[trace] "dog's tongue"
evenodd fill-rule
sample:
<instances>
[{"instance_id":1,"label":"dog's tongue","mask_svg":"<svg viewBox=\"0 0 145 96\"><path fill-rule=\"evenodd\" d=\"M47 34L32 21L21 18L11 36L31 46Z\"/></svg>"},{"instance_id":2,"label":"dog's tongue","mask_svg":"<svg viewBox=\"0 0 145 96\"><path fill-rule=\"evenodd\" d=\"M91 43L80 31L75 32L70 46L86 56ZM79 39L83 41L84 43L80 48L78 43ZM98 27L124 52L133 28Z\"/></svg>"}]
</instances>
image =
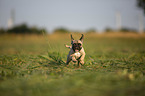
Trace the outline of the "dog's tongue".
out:
<instances>
[{"instance_id":1,"label":"dog's tongue","mask_svg":"<svg viewBox=\"0 0 145 96\"><path fill-rule=\"evenodd\" d=\"M80 51L76 49L75 52L76 52Z\"/></svg>"}]
</instances>

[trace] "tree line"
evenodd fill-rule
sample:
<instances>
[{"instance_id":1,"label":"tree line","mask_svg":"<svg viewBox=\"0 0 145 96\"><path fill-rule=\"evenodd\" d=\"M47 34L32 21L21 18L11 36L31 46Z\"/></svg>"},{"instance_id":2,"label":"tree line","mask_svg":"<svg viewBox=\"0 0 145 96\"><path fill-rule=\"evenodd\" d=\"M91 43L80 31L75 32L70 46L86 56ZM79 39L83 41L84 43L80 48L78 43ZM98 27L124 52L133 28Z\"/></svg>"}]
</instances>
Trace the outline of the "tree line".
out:
<instances>
[{"instance_id":1,"label":"tree line","mask_svg":"<svg viewBox=\"0 0 145 96\"><path fill-rule=\"evenodd\" d=\"M17 25L11 28L7 29L5 29L1 28L0 31L1 34L9 33L12 34L41 34L46 33L46 29L44 28L32 27L28 27L27 24L19 24L21 25Z\"/></svg>"},{"instance_id":2,"label":"tree line","mask_svg":"<svg viewBox=\"0 0 145 96\"><path fill-rule=\"evenodd\" d=\"M47 34L48 33L46 29L44 28L33 27L29 27L25 24L20 24L22 25L13 26L15 27L6 30L6 29L1 28L0 30L0 34L6 34L4 33L9 34ZM80 33L78 32L93 33L97 33L98 32L95 28L91 28L85 31L78 31L70 30L64 27L59 27L61 28L57 28L53 30L54 35L55 34L59 33L63 34L61 33L69 33L73 32ZM103 31L107 33L110 32L117 32L115 31L120 32L132 32L137 33L137 30L129 28L122 28L118 30L108 27Z\"/></svg>"}]
</instances>

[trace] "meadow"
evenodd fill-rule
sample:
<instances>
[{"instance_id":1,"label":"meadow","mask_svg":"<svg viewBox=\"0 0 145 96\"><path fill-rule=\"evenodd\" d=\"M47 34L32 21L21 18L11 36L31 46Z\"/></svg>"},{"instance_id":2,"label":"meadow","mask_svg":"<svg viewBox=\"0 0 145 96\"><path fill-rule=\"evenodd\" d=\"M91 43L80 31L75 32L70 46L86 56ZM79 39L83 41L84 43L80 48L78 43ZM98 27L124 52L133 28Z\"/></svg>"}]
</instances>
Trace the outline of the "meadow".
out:
<instances>
[{"instance_id":1,"label":"meadow","mask_svg":"<svg viewBox=\"0 0 145 96\"><path fill-rule=\"evenodd\" d=\"M77 68L77 64L70 63L68 67L65 64L67 56L69 49L64 46L66 44L70 45L70 34L57 34L45 35L47 34L39 35L20 35L12 34L0 35L0 96L62 96L145 96L145 34L129 33L113 33L99 34L89 33L91 34L84 33L84 44L83 46L86 52L85 63L81 68ZM75 39L79 39L81 35L80 33L72 33Z\"/></svg>"}]
</instances>

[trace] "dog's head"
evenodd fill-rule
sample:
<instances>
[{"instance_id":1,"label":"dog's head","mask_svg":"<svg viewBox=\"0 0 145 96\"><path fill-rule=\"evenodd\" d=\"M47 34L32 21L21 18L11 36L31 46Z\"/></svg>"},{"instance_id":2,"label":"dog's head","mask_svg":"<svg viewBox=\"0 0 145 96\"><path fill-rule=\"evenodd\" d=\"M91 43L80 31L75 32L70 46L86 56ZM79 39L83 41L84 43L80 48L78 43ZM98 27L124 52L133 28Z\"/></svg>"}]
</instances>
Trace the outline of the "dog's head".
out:
<instances>
[{"instance_id":1,"label":"dog's head","mask_svg":"<svg viewBox=\"0 0 145 96\"><path fill-rule=\"evenodd\" d=\"M76 52L80 51L82 48L83 41L84 35L82 34L81 38L78 40L74 40L73 36L72 38L72 33L71 36L71 42L73 51Z\"/></svg>"}]
</instances>

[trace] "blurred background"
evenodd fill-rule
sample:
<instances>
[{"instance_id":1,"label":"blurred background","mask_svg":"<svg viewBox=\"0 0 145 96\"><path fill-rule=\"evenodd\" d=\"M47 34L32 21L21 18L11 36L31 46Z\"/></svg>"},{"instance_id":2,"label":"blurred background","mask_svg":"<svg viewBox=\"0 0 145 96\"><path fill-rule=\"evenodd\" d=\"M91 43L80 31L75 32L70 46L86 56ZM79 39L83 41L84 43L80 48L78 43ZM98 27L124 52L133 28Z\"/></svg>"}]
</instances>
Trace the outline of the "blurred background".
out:
<instances>
[{"instance_id":1,"label":"blurred background","mask_svg":"<svg viewBox=\"0 0 145 96\"><path fill-rule=\"evenodd\" d=\"M36 0L0 0L0 32L1 34L8 33L32 33L42 34L42 32L45 32L50 34L56 32L66 33L69 32L95 32L99 33L108 32L114 32L118 31L129 32L143 33L144 32L145 24L145 18L144 20L145 11L144 13L145 7L145 1L143 0Z\"/></svg>"},{"instance_id":2,"label":"blurred background","mask_svg":"<svg viewBox=\"0 0 145 96\"><path fill-rule=\"evenodd\" d=\"M145 25L145 0L0 0L0 96L71 96L145 96ZM71 44L70 34L72 34L74 39L78 40L83 32L84 36L83 47L86 53L85 60L85 64L80 68L78 68L77 64L70 63L68 67L65 66L69 49L65 47L65 43L70 46Z\"/></svg>"}]
</instances>

